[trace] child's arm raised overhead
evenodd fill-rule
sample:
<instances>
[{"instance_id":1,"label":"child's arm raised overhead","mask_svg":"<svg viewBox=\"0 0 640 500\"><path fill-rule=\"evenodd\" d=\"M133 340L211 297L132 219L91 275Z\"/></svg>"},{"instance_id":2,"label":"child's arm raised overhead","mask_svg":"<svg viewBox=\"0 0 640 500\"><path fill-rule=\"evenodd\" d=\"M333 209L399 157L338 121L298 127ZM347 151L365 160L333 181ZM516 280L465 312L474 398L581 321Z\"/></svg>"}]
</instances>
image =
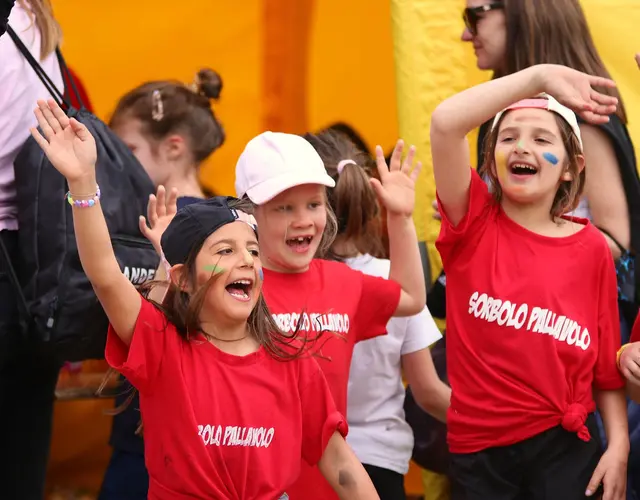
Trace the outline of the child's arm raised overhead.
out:
<instances>
[{"instance_id":1,"label":"child's arm raised overhead","mask_svg":"<svg viewBox=\"0 0 640 500\"><path fill-rule=\"evenodd\" d=\"M408 316L417 314L422 311L426 302L426 290L422 271L422 265L415 226L412 218L415 202L415 183L422 165L418 162L413 169L415 147L411 147L404 162L402 160L403 141L398 141L392 155L388 168L380 145L376 147L376 163L380 181L372 177L371 184L379 199L387 210L387 227L390 251L390 271L389 278L401 286L401 296L393 316Z\"/></svg>"},{"instance_id":2,"label":"child's arm raised overhead","mask_svg":"<svg viewBox=\"0 0 640 500\"><path fill-rule=\"evenodd\" d=\"M141 296L134 286L122 273L114 254L109 233L99 201L95 201L89 206L81 206L73 205L73 217L76 241L81 263L114 330L125 344L130 344L136 322L141 306ZM41 147L55 168L67 179L70 196L75 200L93 200L98 188L96 180L95 169L97 154L94 139L86 127L74 119L67 116L54 101L38 101L38 108L34 111L43 134L36 129L31 130L33 137Z\"/></svg>"},{"instance_id":3,"label":"child's arm raised overhead","mask_svg":"<svg viewBox=\"0 0 640 500\"><path fill-rule=\"evenodd\" d=\"M616 84L608 79L591 76L559 65L536 65L513 74L472 87L443 101L432 114L430 132L434 174L438 196L450 223L455 226L461 221L468 209L469 188L471 179L469 150L466 135L513 103L546 92L590 122L601 123L608 121L607 115L615 111L616 99L593 90L592 86L612 87Z\"/></svg>"}]
</instances>

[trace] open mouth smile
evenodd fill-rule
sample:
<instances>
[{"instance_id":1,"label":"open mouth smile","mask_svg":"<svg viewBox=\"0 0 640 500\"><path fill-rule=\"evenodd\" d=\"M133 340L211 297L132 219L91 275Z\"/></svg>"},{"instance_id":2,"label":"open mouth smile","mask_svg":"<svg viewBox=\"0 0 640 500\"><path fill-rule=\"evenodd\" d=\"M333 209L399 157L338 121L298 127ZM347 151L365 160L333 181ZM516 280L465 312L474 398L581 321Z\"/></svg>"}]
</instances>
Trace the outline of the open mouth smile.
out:
<instances>
[{"instance_id":1,"label":"open mouth smile","mask_svg":"<svg viewBox=\"0 0 640 500\"><path fill-rule=\"evenodd\" d=\"M300 236L293 238L287 239L286 242L287 246L295 252L298 253L304 253L308 251L310 247L313 237L312 235L307 235L305 236Z\"/></svg>"},{"instance_id":2,"label":"open mouth smile","mask_svg":"<svg viewBox=\"0 0 640 500\"><path fill-rule=\"evenodd\" d=\"M253 281L249 279L240 279L230 283L225 287L227 292L235 299L244 302L248 302L250 299L250 294L253 287Z\"/></svg>"},{"instance_id":3,"label":"open mouth smile","mask_svg":"<svg viewBox=\"0 0 640 500\"><path fill-rule=\"evenodd\" d=\"M530 176L535 175L538 171L538 167L535 166L528 163L518 162L510 164L509 169L510 173L516 176Z\"/></svg>"}]
</instances>

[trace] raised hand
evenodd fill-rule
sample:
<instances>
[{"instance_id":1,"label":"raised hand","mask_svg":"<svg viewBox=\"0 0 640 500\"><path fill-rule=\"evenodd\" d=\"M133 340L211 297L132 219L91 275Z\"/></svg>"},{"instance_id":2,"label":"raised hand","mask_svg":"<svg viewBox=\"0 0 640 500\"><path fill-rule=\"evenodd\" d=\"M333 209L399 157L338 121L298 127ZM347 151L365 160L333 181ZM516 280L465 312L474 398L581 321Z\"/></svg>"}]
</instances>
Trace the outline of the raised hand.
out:
<instances>
[{"instance_id":1,"label":"raised hand","mask_svg":"<svg viewBox=\"0 0 640 500\"><path fill-rule=\"evenodd\" d=\"M95 165L97 158L97 153L94 138L85 126L73 118L68 118L54 100L47 101L39 100L38 105L34 112L42 132L41 134L36 128L31 128L31 133L55 168L70 182L95 175Z\"/></svg>"},{"instance_id":2,"label":"raised hand","mask_svg":"<svg viewBox=\"0 0 640 500\"><path fill-rule=\"evenodd\" d=\"M544 91L552 96L561 103L574 111L587 121L595 124L608 122L608 116L616 111L618 99L602 93L594 89L594 87L614 88L616 85L614 81L606 78L594 76L560 65L540 65L540 75Z\"/></svg>"},{"instance_id":3,"label":"raised hand","mask_svg":"<svg viewBox=\"0 0 640 500\"><path fill-rule=\"evenodd\" d=\"M370 181L379 199L389 214L409 216L413 214L415 202L415 183L421 169L420 161L413 167L415 152L415 147L411 146L404 163L401 158L405 142L399 140L395 147L390 160L391 165L387 166L381 146L376 146L376 163L380 180L373 178Z\"/></svg>"},{"instance_id":4,"label":"raised hand","mask_svg":"<svg viewBox=\"0 0 640 500\"><path fill-rule=\"evenodd\" d=\"M158 254L162 256L161 241L162 235L177 212L177 202L178 192L176 188L171 189L168 197L164 186L160 185L157 189L156 195L150 195L147 210L147 220L142 214L139 218L139 226L142 233L153 245Z\"/></svg>"}]
</instances>

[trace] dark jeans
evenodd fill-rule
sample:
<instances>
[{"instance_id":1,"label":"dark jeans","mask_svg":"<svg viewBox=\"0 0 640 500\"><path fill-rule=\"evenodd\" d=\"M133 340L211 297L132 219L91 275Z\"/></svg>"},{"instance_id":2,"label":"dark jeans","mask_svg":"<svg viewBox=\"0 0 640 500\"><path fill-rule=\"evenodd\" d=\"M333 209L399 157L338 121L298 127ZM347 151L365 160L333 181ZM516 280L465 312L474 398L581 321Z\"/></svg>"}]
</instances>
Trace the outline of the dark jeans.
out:
<instances>
[{"instance_id":1,"label":"dark jeans","mask_svg":"<svg viewBox=\"0 0 640 500\"><path fill-rule=\"evenodd\" d=\"M406 500L406 496L404 488L404 476L394 471L371 465L363 464L366 471L371 479L374 486L381 500Z\"/></svg>"},{"instance_id":2,"label":"dark jeans","mask_svg":"<svg viewBox=\"0 0 640 500\"><path fill-rule=\"evenodd\" d=\"M451 462L452 500L586 500L585 491L602 454L602 448L594 415L592 413L587 420L587 426L591 434L590 442L581 441L575 433L571 433L558 426L523 441L507 446L486 449L476 453L462 454L451 454ZM593 498L599 498L598 493Z\"/></svg>"},{"instance_id":3,"label":"dark jeans","mask_svg":"<svg viewBox=\"0 0 640 500\"><path fill-rule=\"evenodd\" d=\"M35 340L20 333L17 320L16 293L7 277L4 259L0 258L0 449L5 458L0 466L0 496L7 500L43 500L47 464L49 455L55 390L60 364L47 354ZM0 231L0 236L13 262L17 261L18 246L17 231Z\"/></svg>"}]
</instances>

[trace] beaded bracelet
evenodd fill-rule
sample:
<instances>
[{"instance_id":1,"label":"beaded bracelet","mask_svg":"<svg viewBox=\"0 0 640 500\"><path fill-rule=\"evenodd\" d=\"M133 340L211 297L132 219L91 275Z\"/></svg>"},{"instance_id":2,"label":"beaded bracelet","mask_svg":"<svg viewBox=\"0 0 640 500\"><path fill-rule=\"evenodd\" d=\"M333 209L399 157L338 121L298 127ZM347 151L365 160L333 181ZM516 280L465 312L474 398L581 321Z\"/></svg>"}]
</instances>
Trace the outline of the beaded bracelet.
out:
<instances>
[{"instance_id":1,"label":"beaded bracelet","mask_svg":"<svg viewBox=\"0 0 640 500\"><path fill-rule=\"evenodd\" d=\"M97 186L95 194L89 195L83 195L88 198L80 200L74 198L70 192L66 192L66 198L69 204L76 207L82 208L91 207L95 205L100 199L101 195L100 187Z\"/></svg>"}]
</instances>

